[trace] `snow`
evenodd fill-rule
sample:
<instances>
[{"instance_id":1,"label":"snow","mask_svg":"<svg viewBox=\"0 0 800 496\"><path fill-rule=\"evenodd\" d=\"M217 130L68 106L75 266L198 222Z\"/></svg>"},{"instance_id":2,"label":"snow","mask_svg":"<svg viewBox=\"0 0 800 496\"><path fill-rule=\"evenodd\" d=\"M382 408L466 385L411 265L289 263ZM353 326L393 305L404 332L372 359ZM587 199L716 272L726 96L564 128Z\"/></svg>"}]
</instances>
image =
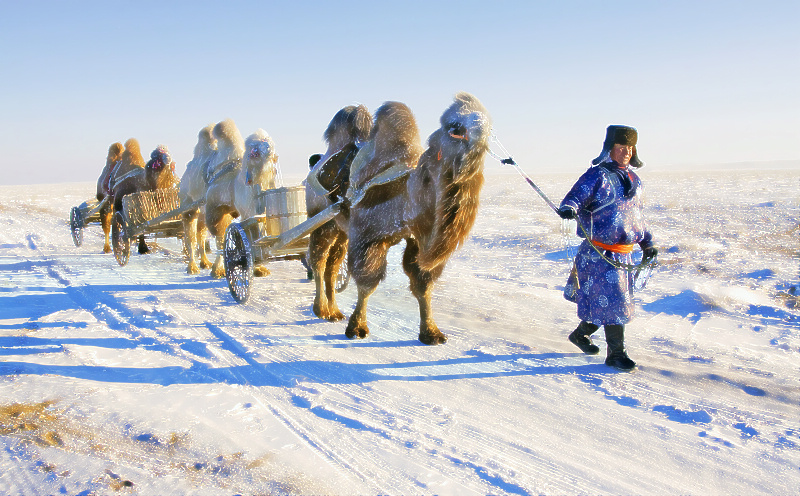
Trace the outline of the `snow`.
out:
<instances>
[{"instance_id":1,"label":"snow","mask_svg":"<svg viewBox=\"0 0 800 496\"><path fill-rule=\"evenodd\" d=\"M271 275L254 280L250 302L236 305L223 281L187 275L177 240L160 240L152 255L133 255L125 268L103 253L100 226L88 225L82 247L73 246L67 224L70 208L92 197L93 183L0 187L0 494L791 494L800 492L800 317L797 298L800 170L716 171L677 174L644 168L647 214L660 251L660 266L637 299L638 318L627 327L627 350L640 367L630 374L605 367L602 356L585 357L565 338L577 323L574 306L560 295L570 264L560 220L517 174L487 176L479 217L468 241L452 258L434 291L434 316L449 342L432 348L418 343L418 310L400 266L401 246L391 249L388 276L369 301L370 334L366 340L347 340L344 322L323 322L312 315L313 286L298 261L271 262ZM574 174L530 175L557 202L578 176ZM354 283L337 298L348 316L356 299ZM602 330L593 339L604 349Z\"/></svg>"}]
</instances>

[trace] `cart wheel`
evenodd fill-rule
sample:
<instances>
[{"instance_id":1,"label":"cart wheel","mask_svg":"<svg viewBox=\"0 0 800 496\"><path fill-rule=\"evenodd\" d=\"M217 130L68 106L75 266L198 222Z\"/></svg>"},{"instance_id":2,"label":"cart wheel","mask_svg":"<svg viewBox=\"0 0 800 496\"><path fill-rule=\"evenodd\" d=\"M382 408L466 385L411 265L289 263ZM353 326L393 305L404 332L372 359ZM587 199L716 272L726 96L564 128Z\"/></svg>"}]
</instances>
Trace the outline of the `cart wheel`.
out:
<instances>
[{"instance_id":1,"label":"cart wheel","mask_svg":"<svg viewBox=\"0 0 800 496\"><path fill-rule=\"evenodd\" d=\"M114 214L112 225L112 247L115 258L120 266L125 266L128 262L130 254L130 240L127 236L126 231L125 219L121 211Z\"/></svg>"},{"instance_id":2,"label":"cart wheel","mask_svg":"<svg viewBox=\"0 0 800 496\"><path fill-rule=\"evenodd\" d=\"M347 260L347 256L345 253L345 257L340 267L337 276L335 284L335 290L338 294L343 291L347 288L350 278L350 274L348 269Z\"/></svg>"},{"instance_id":3,"label":"cart wheel","mask_svg":"<svg viewBox=\"0 0 800 496\"><path fill-rule=\"evenodd\" d=\"M244 303L250 298L250 287L253 271L253 256L249 239L245 231L239 223L231 223L226 231L223 252L226 276L231 294L237 302Z\"/></svg>"},{"instance_id":4,"label":"cart wheel","mask_svg":"<svg viewBox=\"0 0 800 496\"><path fill-rule=\"evenodd\" d=\"M76 247L80 247L82 243L83 239L83 230L84 224L83 219L83 215L79 207L72 207L70 214L70 228L73 241Z\"/></svg>"}]
</instances>

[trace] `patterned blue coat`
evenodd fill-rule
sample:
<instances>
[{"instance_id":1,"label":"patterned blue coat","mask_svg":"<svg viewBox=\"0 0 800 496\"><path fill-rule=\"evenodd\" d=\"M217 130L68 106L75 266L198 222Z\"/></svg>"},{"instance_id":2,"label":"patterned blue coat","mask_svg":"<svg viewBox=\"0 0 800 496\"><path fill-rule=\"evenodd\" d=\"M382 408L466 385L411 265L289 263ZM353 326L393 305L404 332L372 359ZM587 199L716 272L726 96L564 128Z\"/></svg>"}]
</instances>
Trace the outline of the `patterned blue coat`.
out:
<instances>
[{"instance_id":1,"label":"patterned blue coat","mask_svg":"<svg viewBox=\"0 0 800 496\"><path fill-rule=\"evenodd\" d=\"M581 223L593 240L607 245L624 244L639 244L642 249L652 246L652 238L642 214L642 183L631 167L621 168L614 162L607 162L590 168L582 175L562 201L561 206L567 206L576 211L580 222L577 233L581 237L586 237L580 227ZM634 317L632 273L617 269L603 259L585 239L578 249L573 270L563 293L567 299L577 303L577 312L580 319L598 325L626 324ZM603 254L608 258L624 264L632 264L631 254L618 253L607 250Z\"/></svg>"}]
</instances>

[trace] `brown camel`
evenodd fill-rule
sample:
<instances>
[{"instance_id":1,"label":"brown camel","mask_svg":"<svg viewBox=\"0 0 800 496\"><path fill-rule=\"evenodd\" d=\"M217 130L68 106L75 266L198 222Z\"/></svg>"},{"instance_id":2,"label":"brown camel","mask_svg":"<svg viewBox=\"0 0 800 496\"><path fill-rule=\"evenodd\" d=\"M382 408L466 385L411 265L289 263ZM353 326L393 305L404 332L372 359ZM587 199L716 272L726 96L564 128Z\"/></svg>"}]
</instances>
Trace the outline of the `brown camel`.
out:
<instances>
[{"instance_id":1,"label":"brown camel","mask_svg":"<svg viewBox=\"0 0 800 496\"><path fill-rule=\"evenodd\" d=\"M123 211L123 198L130 194L142 191L150 191L174 186L177 182L174 172L174 163L165 145L159 145L151 154L151 160L146 163L142 157L138 140L132 138L127 140L119 164L111 175L110 184L110 189L115 211L119 212ZM138 241L138 253L143 254L149 252L142 233Z\"/></svg>"},{"instance_id":2,"label":"brown camel","mask_svg":"<svg viewBox=\"0 0 800 496\"><path fill-rule=\"evenodd\" d=\"M181 179L179 194L181 205L188 205L204 198L207 186L207 169L217 148L217 143L213 135L214 124L210 124L199 131L198 139L192 160L187 164L186 169ZM205 223L205 205L183 214L184 238L184 245L187 257L187 271L190 275L199 273L197 258L198 252L200 256L200 268L206 269L211 267L211 263L208 258L205 241L207 230Z\"/></svg>"},{"instance_id":3,"label":"brown camel","mask_svg":"<svg viewBox=\"0 0 800 496\"><path fill-rule=\"evenodd\" d=\"M306 205L308 216L312 217L340 199L348 189L350 165L358 150L357 143L367 140L372 124L372 116L364 105L344 107L335 114L323 135L328 147L326 152L313 167L306 185ZM314 314L321 318L333 321L343 320L344 316L337 306L335 299L335 281L347 250L347 222L349 213L345 210L332 220L315 229L310 235L307 258L315 283L315 297L313 307ZM316 182L322 189L312 186Z\"/></svg>"},{"instance_id":4,"label":"brown camel","mask_svg":"<svg viewBox=\"0 0 800 496\"><path fill-rule=\"evenodd\" d=\"M422 152L415 119L406 105L390 101L379 108L369 140L360 150L351 167L350 197L353 203L350 209L349 236L349 267L358 288L358 299L346 329L347 338L365 338L369 332L366 317L367 301L386 274L386 255L389 248L405 238L406 244L403 256L403 268L410 280L410 288L420 307L420 341L426 344L438 344L446 341L446 337L437 327L432 317L431 300L433 284L441 274L449 257L466 239L477 215L479 193L483 183L483 168L491 127L489 115L477 98L462 91L440 118L441 127L428 137L428 149Z\"/></svg>"},{"instance_id":5,"label":"brown camel","mask_svg":"<svg viewBox=\"0 0 800 496\"><path fill-rule=\"evenodd\" d=\"M110 146L108 152L105 166L98 180L97 185L96 197L98 201L102 201L110 194L109 183L112 172L121 159L124 148L122 144L118 142ZM99 213L102 227L104 234L104 240L103 253L110 253L112 250L110 244L110 238L111 224L113 213L113 201L109 198L105 205L100 209Z\"/></svg>"}]
</instances>

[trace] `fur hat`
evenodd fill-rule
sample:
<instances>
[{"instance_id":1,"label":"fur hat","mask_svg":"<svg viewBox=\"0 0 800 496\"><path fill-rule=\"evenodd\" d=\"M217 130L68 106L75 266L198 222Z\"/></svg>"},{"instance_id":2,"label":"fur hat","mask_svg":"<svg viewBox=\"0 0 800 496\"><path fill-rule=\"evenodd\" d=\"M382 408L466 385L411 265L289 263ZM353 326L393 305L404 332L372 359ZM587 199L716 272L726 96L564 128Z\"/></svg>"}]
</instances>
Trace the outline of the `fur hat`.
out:
<instances>
[{"instance_id":1,"label":"fur hat","mask_svg":"<svg viewBox=\"0 0 800 496\"><path fill-rule=\"evenodd\" d=\"M633 147L633 154L630 161L631 166L637 168L644 166L644 163L639 159L636 146L638 139L638 134L636 129L632 127L620 125L608 125L605 140L603 144L603 149L600 155L592 161L593 166L609 160L610 152L615 144L628 145Z\"/></svg>"}]
</instances>

